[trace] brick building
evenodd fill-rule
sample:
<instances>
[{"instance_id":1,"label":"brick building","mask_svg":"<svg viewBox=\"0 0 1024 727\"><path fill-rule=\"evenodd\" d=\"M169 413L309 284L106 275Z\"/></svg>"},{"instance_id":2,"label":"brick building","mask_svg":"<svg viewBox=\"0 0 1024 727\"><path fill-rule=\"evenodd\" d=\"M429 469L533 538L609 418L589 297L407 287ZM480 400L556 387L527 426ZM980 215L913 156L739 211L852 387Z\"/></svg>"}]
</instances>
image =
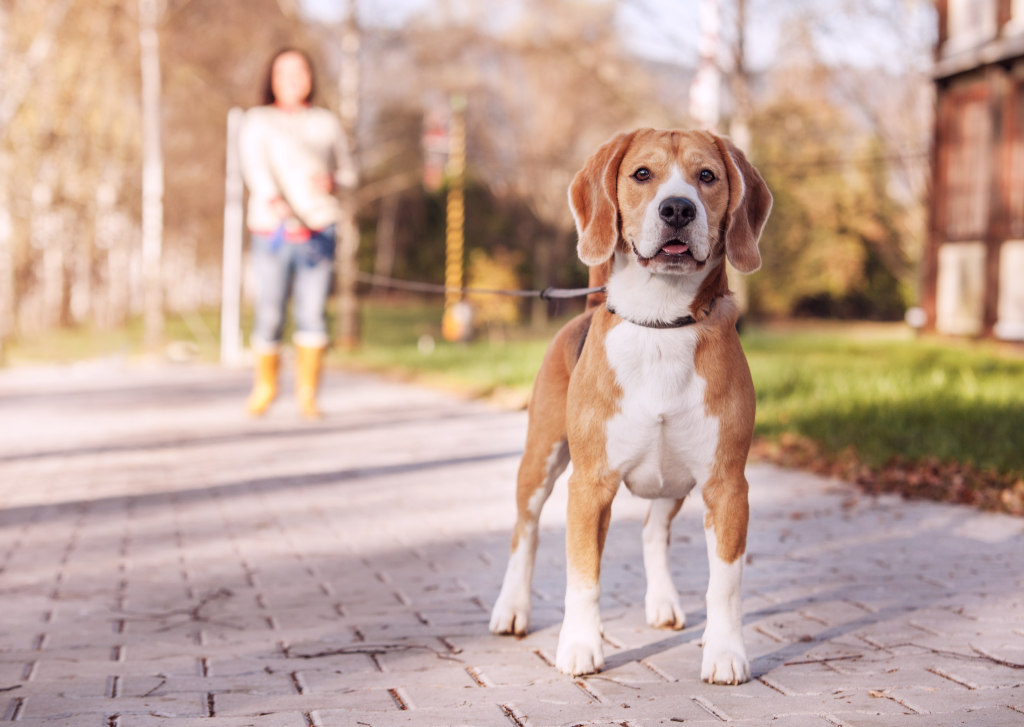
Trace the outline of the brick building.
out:
<instances>
[{"instance_id":1,"label":"brick building","mask_svg":"<svg viewBox=\"0 0 1024 727\"><path fill-rule=\"evenodd\" d=\"M939 28L934 75L937 97L929 236L924 257L922 303L928 317L928 329L948 334L1024 340L1024 0L936 0Z\"/></svg>"}]
</instances>

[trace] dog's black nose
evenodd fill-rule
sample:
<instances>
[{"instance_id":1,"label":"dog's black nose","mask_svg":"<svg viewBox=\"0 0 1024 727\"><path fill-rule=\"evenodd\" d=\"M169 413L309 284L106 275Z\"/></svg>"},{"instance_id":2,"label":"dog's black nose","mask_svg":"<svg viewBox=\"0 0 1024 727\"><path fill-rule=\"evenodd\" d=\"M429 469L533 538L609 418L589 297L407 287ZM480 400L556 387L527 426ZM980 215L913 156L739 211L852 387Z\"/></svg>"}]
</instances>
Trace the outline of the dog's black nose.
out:
<instances>
[{"instance_id":1,"label":"dog's black nose","mask_svg":"<svg viewBox=\"0 0 1024 727\"><path fill-rule=\"evenodd\" d=\"M681 228L685 226L695 219L697 211L695 205L691 200L681 197L672 197L663 200L659 206L659 214L661 218L666 224L675 228Z\"/></svg>"}]
</instances>

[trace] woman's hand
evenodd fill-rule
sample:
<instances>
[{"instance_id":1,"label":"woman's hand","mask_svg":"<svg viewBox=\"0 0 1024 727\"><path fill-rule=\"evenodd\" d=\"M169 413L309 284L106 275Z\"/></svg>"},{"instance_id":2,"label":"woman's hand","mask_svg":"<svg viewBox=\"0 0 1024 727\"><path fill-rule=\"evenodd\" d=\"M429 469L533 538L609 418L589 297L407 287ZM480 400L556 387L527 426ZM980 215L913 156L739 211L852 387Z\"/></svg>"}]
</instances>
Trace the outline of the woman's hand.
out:
<instances>
[{"instance_id":1,"label":"woman's hand","mask_svg":"<svg viewBox=\"0 0 1024 727\"><path fill-rule=\"evenodd\" d=\"M331 174L324 172L313 175L313 183L315 187L328 194L332 193L334 190L334 180Z\"/></svg>"},{"instance_id":2,"label":"woman's hand","mask_svg":"<svg viewBox=\"0 0 1024 727\"><path fill-rule=\"evenodd\" d=\"M279 220L283 221L293 216L293 210L283 197L277 196L271 200L270 205L273 212L278 218Z\"/></svg>"}]
</instances>

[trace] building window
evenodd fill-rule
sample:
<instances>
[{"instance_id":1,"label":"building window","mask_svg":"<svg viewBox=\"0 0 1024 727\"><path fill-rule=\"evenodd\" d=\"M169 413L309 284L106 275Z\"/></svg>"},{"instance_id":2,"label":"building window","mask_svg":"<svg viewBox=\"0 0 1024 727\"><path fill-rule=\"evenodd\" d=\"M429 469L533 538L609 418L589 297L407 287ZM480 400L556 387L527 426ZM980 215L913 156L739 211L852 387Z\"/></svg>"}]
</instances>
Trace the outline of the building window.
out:
<instances>
[{"instance_id":1,"label":"building window","mask_svg":"<svg viewBox=\"0 0 1024 727\"><path fill-rule=\"evenodd\" d=\"M1024 341L1024 240L1010 240L1001 246L999 268L999 289L997 309L998 317L994 330L995 336L1009 340Z\"/></svg>"},{"instance_id":2,"label":"building window","mask_svg":"<svg viewBox=\"0 0 1024 727\"><path fill-rule=\"evenodd\" d=\"M969 94L950 94L948 101L950 105L947 128L944 173L946 200L944 213L946 240L981 240L987 231L990 195L992 151L992 127L987 95Z\"/></svg>"},{"instance_id":3,"label":"building window","mask_svg":"<svg viewBox=\"0 0 1024 727\"><path fill-rule=\"evenodd\" d=\"M1010 35L1024 32L1024 0L1012 0L1010 12L1010 18L1006 27L1005 34Z\"/></svg>"},{"instance_id":4,"label":"building window","mask_svg":"<svg viewBox=\"0 0 1024 727\"><path fill-rule=\"evenodd\" d=\"M949 0L947 20L947 41L945 51L948 54L974 49L997 36L997 0Z\"/></svg>"},{"instance_id":5,"label":"building window","mask_svg":"<svg viewBox=\"0 0 1024 727\"><path fill-rule=\"evenodd\" d=\"M1024 80L1018 80L1013 86L1013 95L1009 102L1011 106L1010 114L1011 120L1008 126L1007 142L1006 176L1004 184L1005 204L1008 215L1008 224L1010 235L1019 238L1024 238Z\"/></svg>"},{"instance_id":6,"label":"building window","mask_svg":"<svg viewBox=\"0 0 1024 727\"><path fill-rule=\"evenodd\" d=\"M983 242L944 244L939 249L936 297L936 328L941 334L977 336L983 331L986 249Z\"/></svg>"}]
</instances>

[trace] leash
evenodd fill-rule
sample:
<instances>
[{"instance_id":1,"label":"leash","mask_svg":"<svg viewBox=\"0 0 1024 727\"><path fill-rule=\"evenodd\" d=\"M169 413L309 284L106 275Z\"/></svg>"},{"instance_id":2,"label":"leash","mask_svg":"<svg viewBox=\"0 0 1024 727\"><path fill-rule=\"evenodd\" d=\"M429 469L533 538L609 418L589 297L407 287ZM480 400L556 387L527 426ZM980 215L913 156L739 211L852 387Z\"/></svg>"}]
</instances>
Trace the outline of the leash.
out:
<instances>
[{"instance_id":1,"label":"leash","mask_svg":"<svg viewBox=\"0 0 1024 727\"><path fill-rule=\"evenodd\" d=\"M357 280L376 286L419 292L442 294L456 292L483 295L500 295L525 298L539 298L543 300L552 300L569 299L607 291L605 286L582 288L560 288L550 287L540 290L523 290L491 289L468 287L453 287L437 284L399 279L358 271L356 275ZM697 319L689 315L669 321L642 321L623 316L616 311L610 304L606 304L608 311L623 318L630 323L644 327L656 329L669 329L686 327L697 323ZM713 300L704 312L705 317L714 310L715 301Z\"/></svg>"},{"instance_id":2,"label":"leash","mask_svg":"<svg viewBox=\"0 0 1024 727\"><path fill-rule=\"evenodd\" d=\"M442 294L452 292L457 292L484 295L501 295L527 298L532 297L548 300L569 299L606 291L604 286L570 289L550 287L540 290L514 290L490 289L467 287L451 287L439 284L403 280L359 271L356 275L357 280L377 286L411 291Z\"/></svg>"}]
</instances>

